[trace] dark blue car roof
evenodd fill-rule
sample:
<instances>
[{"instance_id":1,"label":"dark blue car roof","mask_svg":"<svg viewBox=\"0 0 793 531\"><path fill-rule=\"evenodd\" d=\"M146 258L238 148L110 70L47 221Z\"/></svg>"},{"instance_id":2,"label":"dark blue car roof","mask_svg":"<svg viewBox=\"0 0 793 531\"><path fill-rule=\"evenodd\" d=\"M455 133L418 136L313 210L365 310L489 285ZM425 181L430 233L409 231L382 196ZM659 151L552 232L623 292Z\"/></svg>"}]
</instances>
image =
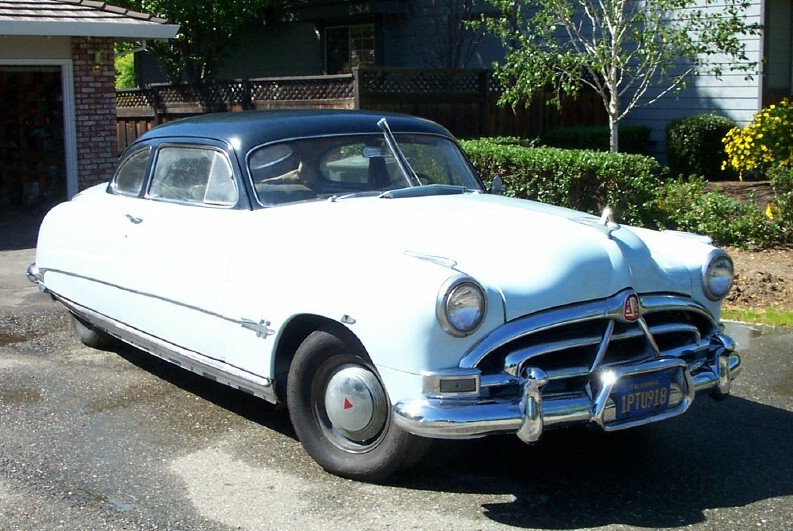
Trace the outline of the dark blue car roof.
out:
<instances>
[{"instance_id":1,"label":"dark blue car roof","mask_svg":"<svg viewBox=\"0 0 793 531\"><path fill-rule=\"evenodd\" d=\"M159 138L180 137L209 138L230 144L241 153L246 153L254 147L277 140L311 136L365 133L382 133L376 123L385 116L393 133L428 133L452 137L446 129L431 121L406 115L371 111L331 110L274 110L213 113L173 121L156 127L140 136L135 143Z\"/></svg>"}]
</instances>

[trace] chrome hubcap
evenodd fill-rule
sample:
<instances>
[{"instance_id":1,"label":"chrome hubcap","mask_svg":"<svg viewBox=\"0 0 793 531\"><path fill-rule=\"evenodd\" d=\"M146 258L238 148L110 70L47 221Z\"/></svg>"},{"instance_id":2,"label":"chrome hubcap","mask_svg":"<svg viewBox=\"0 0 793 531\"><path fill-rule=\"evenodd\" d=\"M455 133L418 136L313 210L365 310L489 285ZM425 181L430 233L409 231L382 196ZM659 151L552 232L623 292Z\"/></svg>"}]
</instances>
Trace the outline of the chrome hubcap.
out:
<instances>
[{"instance_id":1,"label":"chrome hubcap","mask_svg":"<svg viewBox=\"0 0 793 531\"><path fill-rule=\"evenodd\" d=\"M383 389L377 378L371 371L359 366L346 366L341 368L329 379L325 392L325 410L334 430L348 439L359 442L366 441L378 435L385 424L387 413L387 400Z\"/></svg>"}]
</instances>

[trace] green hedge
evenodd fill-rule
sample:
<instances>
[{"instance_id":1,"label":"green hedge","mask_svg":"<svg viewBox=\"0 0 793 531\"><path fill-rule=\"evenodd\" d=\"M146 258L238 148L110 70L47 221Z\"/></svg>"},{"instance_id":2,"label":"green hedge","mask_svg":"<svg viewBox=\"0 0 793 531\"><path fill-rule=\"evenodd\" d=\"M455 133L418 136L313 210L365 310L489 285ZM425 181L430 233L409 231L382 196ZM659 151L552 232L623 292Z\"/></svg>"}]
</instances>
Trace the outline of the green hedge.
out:
<instances>
[{"instance_id":1,"label":"green hedge","mask_svg":"<svg viewBox=\"0 0 793 531\"><path fill-rule=\"evenodd\" d=\"M784 233L783 239L787 243L793 242L793 168L786 168L778 167L769 171L768 174L774 195L774 203L771 207L769 213L770 217L778 223L782 225Z\"/></svg>"},{"instance_id":2,"label":"green hedge","mask_svg":"<svg viewBox=\"0 0 793 531\"><path fill-rule=\"evenodd\" d=\"M672 175L701 175L710 180L719 180L736 179L736 172L722 170L722 164L726 159L723 140L727 133L736 126L735 122L726 117L710 114L687 116L686 117L670 122L666 130L666 143L667 159Z\"/></svg>"},{"instance_id":3,"label":"green hedge","mask_svg":"<svg viewBox=\"0 0 793 531\"><path fill-rule=\"evenodd\" d=\"M782 243L785 239L784 225L770 218L752 203L737 200L723 193L706 191L706 180L698 176L669 180L658 192L656 203L656 224L658 228L678 230L708 235L722 245L766 247Z\"/></svg>"},{"instance_id":4,"label":"green hedge","mask_svg":"<svg viewBox=\"0 0 793 531\"><path fill-rule=\"evenodd\" d=\"M654 204L655 192L661 184L660 174L662 170L655 159L639 155L580 150L567 150L547 147L537 148L527 148L497 139L480 139L460 142L484 179L489 182L495 175L502 178L508 195L563 206L600 215L604 207L610 206L619 220L626 223L646 226L653 224L654 213L645 206Z\"/></svg>"},{"instance_id":5,"label":"green hedge","mask_svg":"<svg viewBox=\"0 0 793 531\"><path fill-rule=\"evenodd\" d=\"M541 138L541 142L544 146L571 149L579 149L603 151L610 151L610 134L608 126L577 126L573 127L560 127L549 130ZM644 154L648 152L651 128L643 126L635 126L621 125L619 129L619 149L621 153Z\"/></svg>"}]
</instances>

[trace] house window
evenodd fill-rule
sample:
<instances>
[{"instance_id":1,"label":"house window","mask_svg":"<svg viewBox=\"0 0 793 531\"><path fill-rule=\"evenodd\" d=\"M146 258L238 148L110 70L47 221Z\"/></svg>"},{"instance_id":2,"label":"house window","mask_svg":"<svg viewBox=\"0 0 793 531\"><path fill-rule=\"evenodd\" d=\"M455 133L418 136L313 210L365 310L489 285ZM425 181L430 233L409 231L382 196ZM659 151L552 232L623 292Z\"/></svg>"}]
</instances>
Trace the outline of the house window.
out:
<instances>
[{"instance_id":1,"label":"house window","mask_svg":"<svg viewBox=\"0 0 793 531\"><path fill-rule=\"evenodd\" d=\"M766 6L766 43L765 90L772 103L782 97L792 95L793 75L793 57L790 52L793 44L793 11L790 0L769 0Z\"/></svg>"},{"instance_id":2,"label":"house window","mask_svg":"<svg viewBox=\"0 0 793 531\"><path fill-rule=\"evenodd\" d=\"M326 51L326 70L328 74L337 74L350 72L352 68L366 66L373 66L375 62L375 33L374 24L363 25L331 27L327 28L325 33Z\"/></svg>"}]
</instances>

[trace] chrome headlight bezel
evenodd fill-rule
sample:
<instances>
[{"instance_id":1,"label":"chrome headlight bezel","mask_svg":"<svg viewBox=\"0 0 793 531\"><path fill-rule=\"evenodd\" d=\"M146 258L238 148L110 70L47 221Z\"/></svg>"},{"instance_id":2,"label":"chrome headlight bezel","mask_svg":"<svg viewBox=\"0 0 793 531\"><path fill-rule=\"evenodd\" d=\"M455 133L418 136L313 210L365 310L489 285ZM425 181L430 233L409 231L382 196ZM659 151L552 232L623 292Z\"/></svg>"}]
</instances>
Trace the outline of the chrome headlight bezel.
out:
<instances>
[{"instance_id":1,"label":"chrome headlight bezel","mask_svg":"<svg viewBox=\"0 0 793 531\"><path fill-rule=\"evenodd\" d=\"M720 249L715 249L709 254L707 259L702 268L702 285L705 296L710 300L715 302L723 300L729 292L734 278L734 265L730 256L724 251Z\"/></svg>"},{"instance_id":2,"label":"chrome headlight bezel","mask_svg":"<svg viewBox=\"0 0 793 531\"><path fill-rule=\"evenodd\" d=\"M487 297L484 288L470 276L460 275L446 281L439 292L436 310L437 317L444 331L455 337L465 337L475 332L483 322L487 313Z\"/></svg>"}]
</instances>

